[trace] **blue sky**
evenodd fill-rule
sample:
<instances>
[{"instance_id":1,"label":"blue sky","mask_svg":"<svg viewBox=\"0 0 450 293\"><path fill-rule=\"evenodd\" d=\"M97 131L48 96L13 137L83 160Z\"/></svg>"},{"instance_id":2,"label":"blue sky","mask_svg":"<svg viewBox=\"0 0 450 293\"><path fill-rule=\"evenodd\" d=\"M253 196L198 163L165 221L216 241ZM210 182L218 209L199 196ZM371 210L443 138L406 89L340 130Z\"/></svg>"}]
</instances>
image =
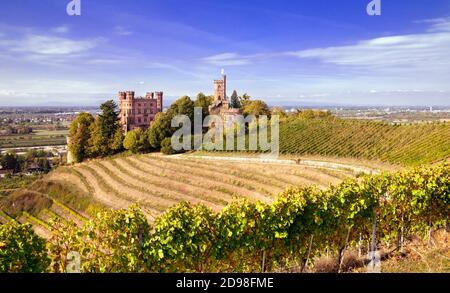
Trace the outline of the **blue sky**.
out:
<instances>
[{"instance_id":1,"label":"blue sky","mask_svg":"<svg viewBox=\"0 0 450 293\"><path fill-rule=\"evenodd\" d=\"M0 5L0 105L95 105L109 98L114 98L119 90L135 90L139 95L149 91L162 90L169 101L184 94L194 96L199 92L212 93L212 80L218 77L222 67L227 71L229 95L232 89L264 99L272 105L344 104L363 105L450 105L450 0L382 0L382 16L371 17L366 14L366 6L371 0L347 0L343 1L311 0L284 1L240 0L215 1L209 0L81 0L81 16L68 16L65 9L70 0L1 0Z\"/></svg>"}]
</instances>

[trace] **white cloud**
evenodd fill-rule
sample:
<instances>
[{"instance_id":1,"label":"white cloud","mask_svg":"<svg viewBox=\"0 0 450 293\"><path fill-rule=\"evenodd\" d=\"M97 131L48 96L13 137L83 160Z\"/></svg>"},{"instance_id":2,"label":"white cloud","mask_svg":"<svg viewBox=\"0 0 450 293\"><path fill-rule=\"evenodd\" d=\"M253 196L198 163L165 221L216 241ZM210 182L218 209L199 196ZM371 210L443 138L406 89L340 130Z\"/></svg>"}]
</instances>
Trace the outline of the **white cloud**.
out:
<instances>
[{"instance_id":1,"label":"white cloud","mask_svg":"<svg viewBox=\"0 0 450 293\"><path fill-rule=\"evenodd\" d=\"M87 51L96 47L99 43L100 39L88 40L73 40L66 38L57 37L42 35L27 35L24 39L10 42L10 45L12 45L11 50L17 52L22 52L38 54L43 55L67 55L79 53Z\"/></svg>"},{"instance_id":2,"label":"white cloud","mask_svg":"<svg viewBox=\"0 0 450 293\"><path fill-rule=\"evenodd\" d=\"M250 63L250 57L248 57L242 56L236 53L224 53L216 55L215 55L204 58L202 60L210 64L218 66L235 66L246 65Z\"/></svg>"},{"instance_id":3,"label":"white cloud","mask_svg":"<svg viewBox=\"0 0 450 293\"><path fill-rule=\"evenodd\" d=\"M309 58L318 59L324 63L339 65L359 67L369 69L378 69L407 70L409 71L418 69L434 71L439 69L448 71L450 63L450 30L446 31L447 27L450 28L450 19L442 20L432 22L432 32L418 34L390 36L361 41L353 45L310 49L285 53L288 55L304 59Z\"/></svg>"},{"instance_id":4,"label":"white cloud","mask_svg":"<svg viewBox=\"0 0 450 293\"><path fill-rule=\"evenodd\" d=\"M414 22L417 23L426 23L431 25L429 29L428 28L428 32L441 32L445 31L450 32L450 17L446 17L448 18L441 18L427 19Z\"/></svg>"}]
</instances>

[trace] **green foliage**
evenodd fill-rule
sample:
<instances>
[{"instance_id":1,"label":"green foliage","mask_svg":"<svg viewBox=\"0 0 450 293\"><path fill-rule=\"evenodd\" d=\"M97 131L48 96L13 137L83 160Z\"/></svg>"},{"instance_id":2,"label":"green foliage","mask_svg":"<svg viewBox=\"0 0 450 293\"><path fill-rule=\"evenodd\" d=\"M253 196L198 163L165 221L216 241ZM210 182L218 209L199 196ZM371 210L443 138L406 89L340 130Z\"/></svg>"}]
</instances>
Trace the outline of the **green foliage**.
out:
<instances>
[{"instance_id":1,"label":"green foliage","mask_svg":"<svg viewBox=\"0 0 450 293\"><path fill-rule=\"evenodd\" d=\"M173 133L171 126L171 116L167 113L158 113L155 118L150 127L148 133L148 139L151 146L156 149L159 149L163 140L170 137Z\"/></svg>"},{"instance_id":2,"label":"green foliage","mask_svg":"<svg viewBox=\"0 0 450 293\"><path fill-rule=\"evenodd\" d=\"M19 172L21 169L21 158L16 154L7 152L5 155L1 155L0 159L0 163L3 169L7 169L12 170L15 172Z\"/></svg>"},{"instance_id":3,"label":"green foliage","mask_svg":"<svg viewBox=\"0 0 450 293\"><path fill-rule=\"evenodd\" d=\"M422 167L391 174L381 174L348 180L324 190L300 187L288 189L271 204L253 203L246 200L235 201L216 214L203 205L193 206L184 202L168 210L154 221L155 228L151 230L144 215L137 209L99 212L95 217L79 228L74 223L58 222L52 223L54 235L49 244L53 272L63 272L67 264L67 252L78 251L82 257L82 272L247 272L272 271L295 264L305 264L307 259L318 257L328 250L339 256L345 247L355 245L360 239L366 243L371 240L372 224L375 218L377 243L401 244L399 239L413 235L427 237L429 230L447 226L450 219L450 165L446 163L430 167ZM0 246L4 242L0 237Z\"/></svg>"},{"instance_id":4,"label":"green foliage","mask_svg":"<svg viewBox=\"0 0 450 293\"><path fill-rule=\"evenodd\" d=\"M203 93L199 93L197 96L197 98L194 103L194 106L197 107L201 107L202 109L202 117L205 118L208 114L209 116L209 107L212 103L213 101L213 97L204 95Z\"/></svg>"},{"instance_id":5,"label":"green foliage","mask_svg":"<svg viewBox=\"0 0 450 293\"><path fill-rule=\"evenodd\" d=\"M241 104L237 93L236 90L234 90L230 98L230 107L233 108L241 108L242 106Z\"/></svg>"},{"instance_id":6,"label":"green foliage","mask_svg":"<svg viewBox=\"0 0 450 293\"><path fill-rule=\"evenodd\" d=\"M161 144L161 152L166 155L171 155L175 153L175 150L173 150L171 142L171 138L168 137L164 139Z\"/></svg>"},{"instance_id":7,"label":"green foliage","mask_svg":"<svg viewBox=\"0 0 450 293\"><path fill-rule=\"evenodd\" d=\"M172 128L171 125L172 118L177 115L186 115L192 122L194 115L194 108L195 104L188 96L182 97L172 104L166 113L158 113L156 117L149 130L148 137L149 142L151 146L156 149L160 149L162 143L165 138L170 138L176 130L176 128Z\"/></svg>"},{"instance_id":8,"label":"green foliage","mask_svg":"<svg viewBox=\"0 0 450 293\"><path fill-rule=\"evenodd\" d=\"M50 260L47 253L45 240L36 235L29 224L22 225L15 222L11 222L0 226L0 273L37 273L46 272L50 263Z\"/></svg>"},{"instance_id":9,"label":"green foliage","mask_svg":"<svg viewBox=\"0 0 450 293\"><path fill-rule=\"evenodd\" d=\"M145 252L149 249L150 227L144 215L136 207L132 207L128 210L106 211L97 213L95 217L88 221L80 228L76 226L73 222L69 223L58 220L51 224L54 227L53 236L49 243L49 248L53 262L52 267L52 272L65 272L68 261L67 256L69 252L74 251L79 252L81 257L81 272L143 272L148 271L152 264L149 258L150 253Z\"/></svg>"},{"instance_id":10,"label":"green foliage","mask_svg":"<svg viewBox=\"0 0 450 293\"><path fill-rule=\"evenodd\" d=\"M176 272L183 271L193 271L202 272L210 260L210 254L212 249L214 237L214 216L213 212L204 206L192 206L188 203L182 202L175 207L167 211L155 221L155 231L152 237L151 244L152 257L160 263L160 270Z\"/></svg>"},{"instance_id":11,"label":"green foliage","mask_svg":"<svg viewBox=\"0 0 450 293\"><path fill-rule=\"evenodd\" d=\"M5 177L6 178L0 178L0 189L17 189L25 187L29 185L38 179L42 177L42 175L33 175L29 176L22 175L14 176L9 178Z\"/></svg>"},{"instance_id":12,"label":"green foliage","mask_svg":"<svg viewBox=\"0 0 450 293\"><path fill-rule=\"evenodd\" d=\"M450 158L450 123L436 123L413 125L392 125L380 122L341 119L334 117L317 117L317 112L307 112L297 114L301 116L315 117L311 119L291 116L280 123L280 152L284 154L333 156L372 159L407 165L417 165L430 163Z\"/></svg>"},{"instance_id":13,"label":"green foliage","mask_svg":"<svg viewBox=\"0 0 450 293\"><path fill-rule=\"evenodd\" d=\"M74 120L71 124L69 132L70 136L70 142L68 147L74 158L75 162L80 162L89 156L88 148L88 143L91 139L91 125L94 125L94 119L92 115L88 113L80 113Z\"/></svg>"},{"instance_id":14,"label":"green foliage","mask_svg":"<svg viewBox=\"0 0 450 293\"><path fill-rule=\"evenodd\" d=\"M112 100L108 100L100 106L101 112L98 117L98 122L101 134L101 136L108 140L112 140L116 134L117 131L120 127L117 108L117 104Z\"/></svg>"},{"instance_id":15,"label":"green foliage","mask_svg":"<svg viewBox=\"0 0 450 293\"><path fill-rule=\"evenodd\" d=\"M243 112L245 116L249 115L253 115L257 117L261 115L271 116L270 115L270 110L268 106L264 101L260 100L250 100L252 101L247 101L243 106Z\"/></svg>"},{"instance_id":16,"label":"green foliage","mask_svg":"<svg viewBox=\"0 0 450 293\"><path fill-rule=\"evenodd\" d=\"M148 137L146 133L140 127L136 129L128 132L123 142L123 147L127 150L133 153L141 153L149 150L150 146L149 147Z\"/></svg>"}]
</instances>

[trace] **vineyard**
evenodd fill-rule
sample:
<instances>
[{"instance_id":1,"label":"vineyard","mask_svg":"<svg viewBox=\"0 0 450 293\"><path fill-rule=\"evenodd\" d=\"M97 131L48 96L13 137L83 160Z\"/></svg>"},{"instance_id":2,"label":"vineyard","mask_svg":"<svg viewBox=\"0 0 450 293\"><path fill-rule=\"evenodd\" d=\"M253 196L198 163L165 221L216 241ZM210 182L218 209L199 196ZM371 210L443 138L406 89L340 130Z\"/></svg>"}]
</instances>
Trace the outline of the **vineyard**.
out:
<instances>
[{"instance_id":1,"label":"vineyard","mask_svg":"<svg viewBox=\"0 0 450 293\"><path fill-rule=\"evenodd\" d=\"M378 122L355 120L346 120L333 117L315 119L288 119L280 123L280 150L282 154L307 155L317 155L339 157L372 159L407 165L417 165L439 161L450 158L450 123L431 123L411 125L394 125Z\"/></svg>"},{"instance_id":2,"label":"vineyard","mask_svg":"<svg viewBox=\"0 0 450 293\"><path fill-rule=\"evenodd\" d=\"M335 272L340 272L346 250L359 249L365 253L385 247L401 250L411 236L426 238L431 244L434 231L447 228L450 214L450 165L442 164L431 167L424 167L392 173L387 173L355 179L348 179L339 184L323 189L312 187L295 187L288 189L272 202L252 201L248 198L235 201L218 212L202 204L198 205L182 202L169 209L150 223L137 206L124 210L98 212L82 225L60 219L49 221L52 237L47 241L36 236L29 226L11 222L0 227L0 242L1 250L0 271L33 272L43 271L64 272L70 261L67 256L70 251L78 251L81 256L81 271L86 272L253 272L286 271L293 267L299 267L301 271L307 270L319 257L329 254L336 258Z\"/></svg>"},{"instance_id":3,"label":"vineyard","mask_svg":"<svg viewBox=\"0 0 450 293\"><path fill-rule=\"evenodd\" d=\"M38 234L46 238L52 237L49 220L56 217L81 224L101 207L117 209L126 208L133 204L138 204L150 222L169 208L183 201L188 201L193 204L202 204L216 212L236 199L246 198L251 202L271 203L279 193L292 186L310 186L315 185L322 189L331 184L336 184L345 179L354 177L357 172L345 168L335 169L309 166L247 162L207 161L190 156L176 157L167 157L151 154L144 155L122 156L92 161L72 166L61 167L35 183L10 195L1 206L0 222L6 222L7 217L13 217L21 223L31 223Z\"/></svg>"}]
</instances>

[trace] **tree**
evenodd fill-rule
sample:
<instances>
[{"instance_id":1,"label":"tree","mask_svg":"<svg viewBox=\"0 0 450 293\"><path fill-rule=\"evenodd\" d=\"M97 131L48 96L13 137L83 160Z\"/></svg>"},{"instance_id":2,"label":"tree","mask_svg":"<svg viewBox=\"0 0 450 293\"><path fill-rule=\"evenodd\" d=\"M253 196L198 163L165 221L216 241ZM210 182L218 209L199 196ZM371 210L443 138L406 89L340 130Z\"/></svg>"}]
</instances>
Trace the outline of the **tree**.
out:
<instances>
[{"instance_id":1,"label":"tree","mask_svg":"<svg viewBox=\"0 0 450 293\"><path fill-rule=\"evenodd\" d=\"M120 126L117 109L117 105L113 100L109 100L101 105L100 108L102 111L96 120L94 125L90 128L91 134L91 139L89 143L89 152L91 157L102 156L107 156L116 153L122 149L119 147L121 144L118 140L120 139L120 135L117 131L121 131Z\"/></svg>"},{"instance_id":2,"label":"tree","mask_svg":"<svg viewBox=\"0 0 450 293\"><path fill-rule=\"evenodd\" d=\"M251 98L246 92L245 94L244 94L240 97L239 98L242 109L249 101L250 103Z\"/></svg>"},{"instance_id":3,"label":"tree","mask_svg":"<svg viewBox=\"0 0 450 293\"><path fill-rule=\"evenodd\" d=\"M19 172L21 168L20 163L19 157L15 154L11 153L8 153L1 157L0 162L1 165L3 169L15 170L13 171L15 172Z\"/></svg>"},{"instance_id":4,"label":"tree","mask_svg":"<svg viewBox=\"0 0 450 293\"><path fill-rule=\"evenodd\" d=\"M91 138L91 127L94 123L94 119L92 115L88 113L80 113L74 120L71 124L69 131L70 137L70 141L68 147L74 158L75 162L80 162L88 156L88 144Z\"/></svg>"},{"instance_id":5,"label":"tree","mask_svg":"<svg viewBox=\"0 0 450 293\"><path fill-rule=\"evenodd\" d=\"M236 90L234 90L231 96L230 101L230 107L233 108L241 108L241 104L238 96Z\"/></svg>"},{"instance_id":6,"label":"tree","mask_svg":"<svg viewBox=\"0 0 450 293\"><path fill-rule=\"evenodd\" d=\"M197 94L197 98L194 103L194 106L197 107L201 107L202 109L202 117L204 118L209 115L209 107L212 103L213 102L213 98L211 96L207 96L202 93Z\"/></svg>"},{"instance_id":7,"label":"tree","mask_svg":"<svg viewBox=\"0 0 450 293\"><path fill-rule=\"evenodd\" d=\"M90 158L101 156L107 156L110 151L110 146L107 138L102 135L102 132L100 124L98 119L90 126L89 130L90 134L90 138L88 142L88 157L92 157Z\"/></svg>"},{"instance_id":8,"label":"tree","mask_svg":"<svg viewBox=\"0 0 450 293\"><path fill-rule=\"evenodd\" d=\"M157 114L148 131L148 140L151 147L158 149L161 147L161 143L165 138L170 137L173 133L171 127L171 116L167 113L162 113L162 112Z\"/></svg>"},{"instance_id":9,"label":"tree","mask_svg":"<svg viewBox=\"0 0 450 293\"><path fill-rule=\"evenodd\" d=\"M193 121L195 103L187 96L183 96L173 103L170 107L167 112L171 117L172 118L176 115L184 115L188 116L191 121Z\"/></svg>"},{"instance_id":10,"label":"tree","mask_svg":"<svg viewBox=\"0 0 450 293\"><path fill-rule=\"evenodd\" d=\"M123 146L124 136L123 132L121 128L118 128L114 136L111 147L114 153L118 153L122 151L124 148Z\"/></svg>"},{"instance_id":11,"label":"tree","mask_svg":"<svg viewBox=\"0 0 450 293\"><path fill-rule=\"evenodd\" d=\"M171 122L173 117L177 115L185 115L193 122L194 114L194 107L195 103L187 96L183 96L172 104L166 113L158 113L149 130L148 137L150 145L155 149L159 149L163 140L172 136L176 129L171 127Z\"/></svg>"},{"instance_id":12,"label":"tree","mask_svg":"<svg viewBox=\"0 0 450 293\"><path fill-rule=\"evenodd\" d=\"M118 128L120 128L119 118L118 117L117 104L112 100L108 100L100 106L102 113L98 117L99 125L101 132L102 136L108 139L108 140L112 139L115 135Z\"/></svg>"},{"instance_id":13,"label":"tree","mask_svg":"<svg viewBox=\"0 0 450 293\"><path fill-rule=\"evenodd\" d=\"M149 148L149 144L146 133L140 128L136 129L128 132L123 142L123 145L125 149L130 151L133 153L141 153L147 151Z\"/></svg>"},{"instance_id":14,"label":"tree","mask_svg":"<svg viewBox=\"0 0 450 293\"><path fill-rule=\"evenodd\" d=\"M252 100L254 101L250 101L246 102L244 107L243 108L244 115L253 115L257 117L261 115L265 115L270 116L270 110L266 103L264 101L260 100Z\"/></svg>"},{"instance_id":15,"label":"tree","mask_svg":"<svg viewBox=\"0 0 450 293\"><path fill-rule=\"evenodd\" d=\"M161 144L161 152L166 155L171 155L175 153L175 152L172 147L171 142L171 138L168 137L164 139Z\"/></svg>"}]
</instances>

